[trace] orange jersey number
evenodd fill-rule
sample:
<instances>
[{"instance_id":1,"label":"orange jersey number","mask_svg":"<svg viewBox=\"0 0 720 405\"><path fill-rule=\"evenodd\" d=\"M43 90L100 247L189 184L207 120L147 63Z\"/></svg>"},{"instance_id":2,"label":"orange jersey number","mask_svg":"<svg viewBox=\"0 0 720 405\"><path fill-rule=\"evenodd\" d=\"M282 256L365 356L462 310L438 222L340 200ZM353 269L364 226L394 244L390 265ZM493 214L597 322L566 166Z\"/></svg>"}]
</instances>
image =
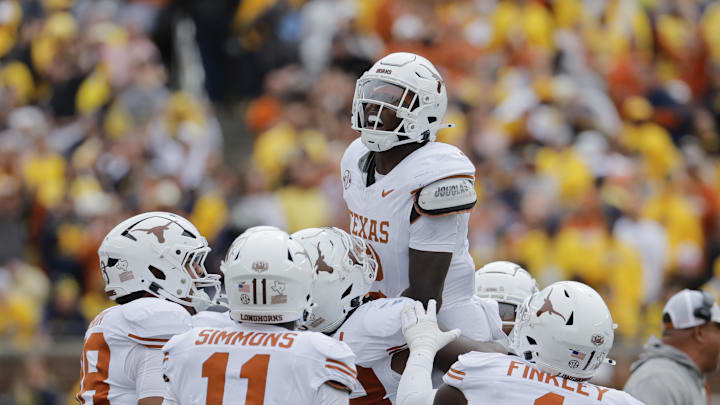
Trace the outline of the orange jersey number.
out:
<instances>
[{"instance_id":1,"label":"orange jersey number","mask_svg":"<svg viewBox=\"0 0 720 405\"><path fill-rule=\"evenodd\" d=\"M258 354L249 359L241 368L240 377L248 380L247 392L244 405L263 405L264 401L267 371L270 355L266 354ZM224 393L227 363L228 363L229 353L225 352L218 352L210 356L202 365L202 377L208 378L206 401L206 405L222 405Z\"/></svg>"},{"instance_id":2,"label":"orange jersey number","mask_svg":"<svg viewBox=\"0 0 720 405\"><path fill-rule=\"evenodd\" d=\"M81 362L81 390L77 395L77 399L81 404L85 403L84 395L89 391L94 391L92 398L93 405L109 405L108 395L110 386L104 381L108 378L108 373L110 361L110 350L101 332L91 334L84 344ZM95 370L90 372L90 366Z\"/></svg>"},{"instance_id":3,"label":"orange jersey number","mask_svg":"<svg viewBox=\"0 0 720 405\"><path fill-rule=\"evenodd\" d=\"M562 405L565 398L561 395L554 393L548 393L538 398L534 401L534 405Z\"/></svg>"}]
</instances>

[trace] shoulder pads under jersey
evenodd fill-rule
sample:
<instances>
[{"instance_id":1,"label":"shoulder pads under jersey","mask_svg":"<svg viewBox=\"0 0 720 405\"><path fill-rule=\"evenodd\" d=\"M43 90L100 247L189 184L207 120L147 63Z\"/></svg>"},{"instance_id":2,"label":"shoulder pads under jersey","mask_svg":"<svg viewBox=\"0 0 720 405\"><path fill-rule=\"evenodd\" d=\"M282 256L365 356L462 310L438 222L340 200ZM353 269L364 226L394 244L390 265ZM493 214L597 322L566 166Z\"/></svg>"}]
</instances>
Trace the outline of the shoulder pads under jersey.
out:
<instances>
[{"instance_id":1,"label":"shoulder pads under jersey","mask_svg":"<svg viewBox=\"0 0 720 405\"><path fill-rule=\"evenodd\" d=\"M417 150L406 158L408 162L404 164L402 168L409 182L410 189L416 192L434 182L439 180L456 176L466 176L469 178L474 178L475 172L475 167L468 157L459 149L455 146L443 143L432 142L427 145Z\"/></svg>"},{"instance_id":2,"label":"shoulder pads under jersey","mask_svg":"<svg viewBox=\"0 0 720 405\"><path fill-rule=\"evenodd\" d=\"M401 313L404 307L408 302L412 302L412 299L404 297L386 298L372 301L363 305L368 305L367 309L364 313L363 326L368 335L380 337L389 337L400 333L401 337Z\"/></svg>"},{"instance_id":3,"label":"shoulder pads under jersey","mask_svg":"<svg viewBox=\"0 0 720 405\"><path fill-rule=\"evenodd\" d=\"M313 348L323 356L327 358L340 359L351 359L354 365L355 355L346 344L331 337L318 332L304 332L312 335L309 336Z\"/></svg>"},{"instance_id":4,"label":"shoulder pads under jersey","mask_svg":"<svg viewBox=\"0 0 720 405\"><path fill-rule=\"evenodd\" d=\"M152 348L158 348L172 336L188 331L192 325L191 315L181 305L157 298L142 298L123 305L123 315L129 328L125 332L131 340Z\"/></svg>"},{"instance_id":5,"label":"shoulder pads under jersey","mask_svg":"<svg viewBox=\"0 0 720 405\"><path fill-rule=\"evenodd\" d=\"M460 355L457 362L464 367L468 368L484 366L488 363L493 360L501 360L505 359L508 355L500 353L492 353L478 352L475 351ZM521 361L519 357L517 361Z\"/></svg>"},{"instance_id":6,"label":"shoulder pads under jersey","mask_svg":"<svg viewBox=\"0 0 720 405\"><path fill-rule=\"evenodd\" d=\"M363 157L367 156L368 152L367 148L361 142L360 138L358 138L350 144L345 150L341 159L341 167L345 169L354 168L361 169L361 162L364 161Z\"/></svg>"},{"instance_id":7,"label":"shoulder pads under jersey","mask_svg":"<svg viewBox=\"0 0 720 405\"><path fill-rule=\"evenodd\" d=\"M441 215L460 212L471 209L477 203L477 196L474 187L472 178L468 176L456 176L438 180L427 185L417 192L415 198L415 206L418 213L425 215Z\"/></svg>"},{"instance_id":8,"label":"shoulder pads under jersey","mask_svg":"<svg viewBox=\"0 0 720 405\"><path fill-rule=\"evenodd\" d=\"M191 317L192 321L193 327L216 327L221 328L235 325L236 323L231 319L229 315L229 311L221 312L209 311L201 311Z\"/></svg>"}]
</instances>

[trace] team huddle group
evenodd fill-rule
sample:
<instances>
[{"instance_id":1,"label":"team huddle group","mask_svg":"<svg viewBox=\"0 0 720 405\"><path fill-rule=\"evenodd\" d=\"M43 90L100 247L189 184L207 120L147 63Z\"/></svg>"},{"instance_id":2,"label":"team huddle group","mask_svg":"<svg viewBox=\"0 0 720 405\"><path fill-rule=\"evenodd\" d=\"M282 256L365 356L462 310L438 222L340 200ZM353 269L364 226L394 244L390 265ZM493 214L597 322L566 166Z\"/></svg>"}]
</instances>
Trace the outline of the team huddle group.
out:
<instances>
[{"instance_id":1,"label":"team huddle group","mask_svg":"<svg viewBox=\"0 0 720 405\"><path fill-rule=\"evenodd\" d=\"M337 228L309 228L290 234L274 227L260 226L248 229L231 244L220 267L221 275L207 273L203 263L210 247L194 225L180 215L152 211L125 220L109 232L98 251L108 296L119 304L99 313L87 330L81 359L82 377L78 401L82 404L248 404L431 404L502 403L548 405L598 403L634 404L641 403L625 392L588 383L603 363L614 364L607 356L613 344L615 324L600 294L580 282L561 281L539 290L532 276L515 263L493 261L477 271L469 254L467 238L469 211L475 204L474 166L457 147L434 142L437 130L451 125L443 122L448 97L441 76L429 60L413 54L397 53L384 57L358 80L353 103L352 125L361 135L345 152L341 164L344 198L351 216L349 233Z\"/></svg>"}]
</instances>

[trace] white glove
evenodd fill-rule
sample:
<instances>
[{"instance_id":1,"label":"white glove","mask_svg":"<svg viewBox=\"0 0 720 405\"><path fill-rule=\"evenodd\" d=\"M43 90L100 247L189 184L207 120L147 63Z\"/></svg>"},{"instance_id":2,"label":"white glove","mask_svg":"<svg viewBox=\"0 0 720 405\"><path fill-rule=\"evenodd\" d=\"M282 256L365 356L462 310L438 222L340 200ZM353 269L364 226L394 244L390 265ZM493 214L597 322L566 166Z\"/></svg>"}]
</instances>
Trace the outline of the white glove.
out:
<instances>
[{"instance_id":1,"label":"white glove","mask_svg":"<svg viewBox=\"0 0 720 405\"><path fill-rule=\"evenodd\" d=\"M427 312L424 308L422 303L418 301L406 304L401 315L403 333L411 353L416 353L428 356L434 358L436 352L458 337L462 332L458 329L454 329L445 333L438 328L436 317L436 300L429 300Z\"/></svg>"}]
</instances>

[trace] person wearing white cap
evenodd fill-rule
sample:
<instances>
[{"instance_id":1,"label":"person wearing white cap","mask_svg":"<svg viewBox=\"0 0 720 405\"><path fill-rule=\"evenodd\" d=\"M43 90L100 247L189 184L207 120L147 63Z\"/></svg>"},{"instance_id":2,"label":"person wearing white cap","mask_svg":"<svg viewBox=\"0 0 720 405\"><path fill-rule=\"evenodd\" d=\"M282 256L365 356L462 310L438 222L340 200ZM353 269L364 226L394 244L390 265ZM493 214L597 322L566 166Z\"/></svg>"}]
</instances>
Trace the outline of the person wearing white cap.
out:
<instances>
[{"instance_id":1,"label":"person wearing white cap","mask_svg":"<svg viewBox=\"0 0 720 405\"><path fill-rule=\"evenodd\" d=\"M663 329L662 338L650 337L638 361L632 364L630 377L625 385L624 390L647 404L669 405L710 405L709 388L704 377L717 369L720 356L720 308L712 295L703 291L685 289L672 296L665 305L663 312Z\"/></svg>"}]
</instances>

